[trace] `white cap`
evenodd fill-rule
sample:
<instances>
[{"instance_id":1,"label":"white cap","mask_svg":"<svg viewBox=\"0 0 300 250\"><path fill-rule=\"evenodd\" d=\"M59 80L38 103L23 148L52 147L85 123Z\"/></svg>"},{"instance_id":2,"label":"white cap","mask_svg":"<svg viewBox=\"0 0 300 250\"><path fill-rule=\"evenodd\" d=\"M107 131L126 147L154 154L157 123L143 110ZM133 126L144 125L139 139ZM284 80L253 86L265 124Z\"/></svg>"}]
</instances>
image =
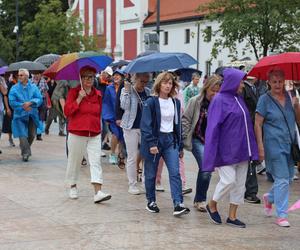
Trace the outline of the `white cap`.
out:
<instances>
[{"instance_id":1,"label":"white cap","mask_svg":"<svg viewBox=\"0 0 300 250\"><path fill-rule=\"evenodd\" d=\"M111 76L113 75L113 71L111 67L109 66L107 66L103 72L104 72Z\"/></svg>"}]
</instances>

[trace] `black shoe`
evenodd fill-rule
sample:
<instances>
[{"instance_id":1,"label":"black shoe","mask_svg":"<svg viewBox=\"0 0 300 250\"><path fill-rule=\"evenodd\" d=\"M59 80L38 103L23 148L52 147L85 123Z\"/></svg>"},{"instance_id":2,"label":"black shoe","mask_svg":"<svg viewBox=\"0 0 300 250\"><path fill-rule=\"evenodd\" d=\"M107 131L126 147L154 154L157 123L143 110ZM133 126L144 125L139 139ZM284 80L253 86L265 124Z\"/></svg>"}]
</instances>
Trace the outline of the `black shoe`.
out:
<instances>
[{"instance_id":1,"label":"black shoe","mask_svg":"<svg viewBox=\"0 0 300 250\"><path fill-rule=\"evenodd\" d=\"M185 207L183 204L178 204L180 205L175 206L173 214L174 216L178 217L182 215L187 214L190 212L190 209Z\"/></svg>"},{"instance_id":2,"label":"black shoe","mask_svg":"<svg viewBox=\"0 0 300 250\"><path fill-rule=\"evenodd\" d=\"M182 190L182 195L183 195L187 194L192 193L192 188L186 188Z\"/></svg>"},{"instance_id":3,"label":"black shoe","mask_svg":"<svg viewBox=\"0 0 300 250\"><path fill-rule=\"evenodd\" d=\"M62 132L59 132L59 136L66 136L66 134Z\"/></svg>"},{"instance_id":4,"label":"black shoe","mask_svg":"<svg viewBox=\"0 0 300 250\"><path fill-rule=\"evenodd\" d=\"M22 156L22 160L25 162L28 162L29 157L30 156L26 154Z\"/></svg>"},{"instance_id":5,"label":"black shoe","mask_svg":"<svg viewBox=\"0 0 300 250\"><path fill-rule=\"evenodd\" d=\"M160 210L159 209L156 203L154 202L150 202L152 203L148 203L146 207L146 211L147 210L152 213L159 213Z\"/></svg>"},{"instance_id":6,"label":"black shoe","mask_svg":"<svg viewBox=\"0 0 300 250\"><path fill-rule=\"evenodd\" d=\"M260 204L261 202L261 200L255 195L253 196L247 196L246 195L245 200L247 203Z\"/></svg>"},{"instance_id":7,"label":"black shoe","mask_svg":"<svg viewBox=\"0 0 300 250\"><path fill-rule=\"evenodd\" d=\"M226 224L228 224L228 225L240 228L246 228L246 224L239 220L238 219L232 220L229 218L227 218Z\"/></svg>"},{"instance_id":8,"label":"black shoe","mask_svg":"<svg viewBox=\"0 0 300 250\"><path fill-rule=\"evenodd\" d=\"M45 129L45 134L48 135L49 135L49 130L47 129Z\"/></svg>"},{"instance_id":9,"label":"black shoe","mask_svg":"<svg viewBox=\"0 0 300 250\"><path fill-rule=\"evenodd\" d=\"M111 150L111 147L106 143L105 143L102 145L102 149L105 150Z\"/></svg>"},{"instance_id":10,"label":"black shoe","mask_svg":"<svg viewBox=\"0 0 300 250\"><path fill-rule=\"evenodd\" d=\"M36 140L42 141L42 136L41 135L37 135L36 138Z\"/></svg>"},{"instance_id":11,"label":"black shoe","mask_svg":"<svg viewBox=\"0 0 300 250\"><path fill-rule=\"evenodd\" d=\"M206 209L211 220L216 224L222 224L222 221L220 216L218 212L219 211L211 212L211 211L209 207L209 204L208 206L207 204Z\"/></svg>"}]
</instances>

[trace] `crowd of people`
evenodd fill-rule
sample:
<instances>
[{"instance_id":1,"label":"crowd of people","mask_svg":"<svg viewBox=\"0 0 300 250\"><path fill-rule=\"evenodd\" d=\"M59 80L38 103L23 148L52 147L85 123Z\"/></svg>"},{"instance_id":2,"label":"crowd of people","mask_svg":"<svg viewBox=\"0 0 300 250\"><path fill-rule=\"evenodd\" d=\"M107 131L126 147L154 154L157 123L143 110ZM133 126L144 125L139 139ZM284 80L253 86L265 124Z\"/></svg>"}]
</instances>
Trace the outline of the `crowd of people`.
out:
<instances>
[{"instance_id":1,"label":"crowd of people","mask_svg":"<svg viewBox=\"0 0 300 250\"><path fill-rule=\"evenodd\" d=\"M81 164L88 164L90 168L91 182L94 188L94 202L99 203L111 199L112 195L102 191L103 179L101 160L106 154L101 150L110 150L108 163L126 169L128 181L128 193L132 195L146 194L146 210L152 213L160 212L155 192L164 191L161 175L163 166L167 166L173 207L173 216L187 215L191 211L184 203L184 195L193 191L187 186L185 175L184 150L191 151L198 166L198 173L195 186L194 207L201 212L206 212L215 225L223 223L217 206L225 197L229 196L229 209L226 224L244 229L247 225L237 215L238 206L246 202L257 204L261 203L258 192L257 172L262 172L262 162L265 165L268 179L274 183L269 192L263 195L262 199L266 216L272 215L272 206L276 206L277 226L290 227L287 217L289 194L289 186L295 177L294 172L296 163L292 156L291 148L296 139L297 124L300 120L300 103L293 91L286 91L284 72L279 68L270 69L267 82L249 76L241 69L227 68L220 73L207 76L200 87L201 74L194 73L189 84L180 80L180 72L143 73L127 74L120 68L113 69L109 66L101 72L90 66L85 66L80 69L80 81L73 83L69 81L57 81L44 77L40 73L31 75L27 69L20 69L16 74L0 78L0 116L1 132L8 133L9 145L15 147L13 138L19 138L22 160L27 163L31 155L31 145L35 139L42 140L42 133L48 135L52 121L59 122L59 136L66 136L66 153L67 157L66 182L69 188L69 197L76 200L79 196L78 180ZM220 178L210 199L206 198L212 174L216 170Z\"/></svg>"}]
</instances>

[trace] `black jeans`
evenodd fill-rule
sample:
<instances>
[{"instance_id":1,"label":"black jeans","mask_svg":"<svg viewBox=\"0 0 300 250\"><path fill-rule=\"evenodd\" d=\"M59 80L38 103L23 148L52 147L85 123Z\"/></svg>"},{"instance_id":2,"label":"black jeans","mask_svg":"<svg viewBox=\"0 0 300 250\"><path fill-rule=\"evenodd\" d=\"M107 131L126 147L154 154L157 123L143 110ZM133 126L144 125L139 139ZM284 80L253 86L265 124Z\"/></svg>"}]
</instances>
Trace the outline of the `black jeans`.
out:
<instances>
[{"instance_id":1,"label":"black jeans","mask_svg":"<svg viewBox=\"0 0 300 250\"><path fill-rule=\"evenodd\" d=\"M252 197L257 195L258 191L258 185L256 173L256 163L254 162L249 162L248 167L247 177L246 182L246 188L245 197L249 197L250 196Z\"/></svg>"}]
</instances>

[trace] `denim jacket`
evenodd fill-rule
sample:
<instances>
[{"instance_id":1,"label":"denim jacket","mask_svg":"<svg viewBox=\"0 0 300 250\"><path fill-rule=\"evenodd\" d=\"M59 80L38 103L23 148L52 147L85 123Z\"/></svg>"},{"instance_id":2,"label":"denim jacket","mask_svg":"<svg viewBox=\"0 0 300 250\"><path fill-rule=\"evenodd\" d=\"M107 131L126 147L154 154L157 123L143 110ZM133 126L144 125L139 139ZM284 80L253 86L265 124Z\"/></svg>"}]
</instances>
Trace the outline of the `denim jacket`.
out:
<instances>
[{"instance_id":1,"label":"denim jacket","mask_svg":"<svg viewBox=\"0 0 300 250\"><path fill-rule=\"evenodd\" d=\"M120 104L121 108L125 111L122 117L121 124L120 126L124 129L131 129L134 123L137 113L139 101L139 97L138 97L136 92L133 88L131 85L130 91L126 91L125 88L122 89L120 99ZM146 87L145 90L147 96L150 96L150 89Z\"/></svg>"},{"instance_id":2,"label":"denim jacket","mask_svg":"<svg viewBox=\"0 0 300 250\"><path fill-rule=\"evenodd\" d=\"M150 154L150 148L153 147L158 146L158 141L159 137L161 120L161 116L159 100L157 96L151 96L145 102L142 114L141 123L141 145L140 152L143 157L147 158L151 158L155 155ZM178 146L180 152L183 148L181 134L182 129L181 128L180 100L173 98L174 108L175 108L174 121L174 146Z\"/></svg>"}]
</instances>

